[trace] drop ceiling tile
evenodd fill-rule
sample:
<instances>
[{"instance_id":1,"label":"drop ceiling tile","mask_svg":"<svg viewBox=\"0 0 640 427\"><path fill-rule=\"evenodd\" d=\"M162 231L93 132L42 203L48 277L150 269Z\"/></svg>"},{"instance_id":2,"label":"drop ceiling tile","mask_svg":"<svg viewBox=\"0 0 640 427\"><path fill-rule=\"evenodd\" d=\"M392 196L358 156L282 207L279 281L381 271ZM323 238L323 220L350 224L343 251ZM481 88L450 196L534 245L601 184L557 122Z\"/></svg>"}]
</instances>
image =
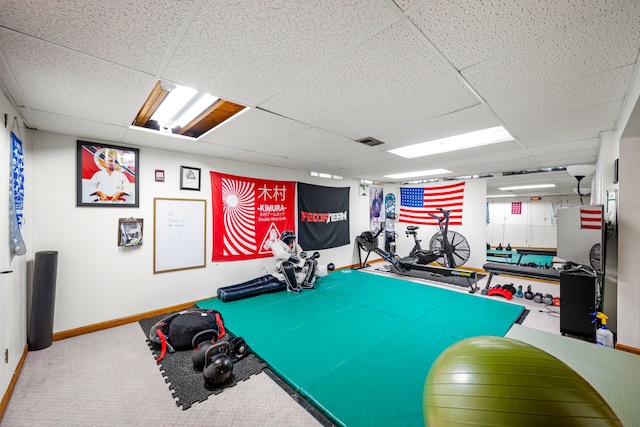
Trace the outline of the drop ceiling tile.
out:
<instances>
[{"instance_id":1,"label":"drop ceiling tile","mask_svg":"<svg viewBox=\"0 0 640 427\"><path fill-rule=\"evenodd\" d=\"M378 171L383 174L405 172L409 168L426 169L413 160L407 159L385 152L373 152L363 149L357 158L356 164L352 161L355 159L344 156L338 156L326 162L334 166L346 168L351 168L360 171L367 171L369 172Z\"/></svg>"},{"instance_id":2,"label":"drop ceiling tile","mask_svg":"<svg viewBox=\"0 0 640 427\"><path fill-rule=\"evenodd\" d=\"M340 149L344 145L350 140L346 138L317 128L309 128L300 132L296 133L266 144L256 149L257 152L273 154L279 156L291 158L303 158L306 160L312 160L318 151L325 152L329 151L331 155L337 151L344 154Z\"/></svg>"},{"instance_id":3,"label":"drop ceiling tile","mask_svg":"<svg viewBox=\"0 0 640 427\"><path fill-rule=\"evenodd\" d=\"M254 106L344 50L346 46L375 32L397 19L382 2L329 0L286 4L277 2L246 0L205 2L179 45L166 70L167 78L206 90L213 94L247 105Z\"/></svg>"},{"instance_id":4,"label":"drop ceiling tile","mask_svg":"<svg viewBox=\"0 0 640 427\"><path fill-rule=\"evenodd\" d=\"M230 146L245 149L254 149L265 145L273 141L301 132L310 126L295 121L254 108L250 108L214 129L209 133L202 137L201 141L226 146Z\"/></svg>"},{"instance_id":5,"label":"drop ceiling tile","mask_svg":"<svg viewBox=\"0 0 640 427\"><path fill-rule=\"evenodd\" d=\"M385 142L389 141L394 146L399 146L410 144L414 141L421 142L429 139L429 134L436 130L424 124L463 111L473 110L477 113L476 107L483 107L467 88L454 79L446 79L442 81L434 81L427 85L422 86L414 91L395 98L389 97L385 101L368 105L350 114L347 113L334 121L322 123L321 126L334 132L349 136L355 139L371 136ZM473 122L459 122L452 128L448 128L448 132L458 133L465 132L458 130L473 127ZM485 117L476 117L476 122L493 122L492 126L498 125L494 115L489 118ZM436 98L440 102L432 102Z\"/></svg>"},{"instance_id":6,"label":"drop ceiling tile","mask_svg":"<svg viewBox=\"0 0 640 427\"><path fill-rule=\"evenodd\" d=\"M640 2L630 2L626 7L616 10L599 20L587 23L551 37L503 55L494 57L462 71L462 75L478 92L482 98L489 102L515 95L527 87L534 89L594 74L636 63L640 41Z\"/></svg>"},{"instance_id":7,"label":"drop ceiling tile","mask_svg":"<svg viewBox=\"0 0 640 427\"><path fill-rule=\"evenodd\" d=\"M465 88L459 77L446 63L405 25L398 23L386 29L317 70L303 79L296 82L261 105L266 109L309 124L322 126L379 106L387 107L388 121L393 121L395 115L407 114L398 101L404 99L410 101L410 107L420 104L427 119L429 114L438 115L468 107L478 102ZM435 95L442 95L437 86L443 86L451 92L451 97L444 101ZM440 108L434 99L446 103Z\"/></svg>"},{"instance_id":8,"label":"drop ceiling tile","mask_svg":"<svg viewBox=\"0 0 640 427\"><path fill-rule=\"evenodd\" d=\"M600 138L593 138L591 139L567 142L566 143L550 144L532 147L528 150L534 155L537 156L556 153L569 152L577 153L583 150L598 150L600 146Z\"/></svg>"},{"instance_id":9,"label":"drop ceiling tile","mask_svg":"<svg viewBox=\"0 0 640 427\"><path fill-rule=\"evenodd\" d=\"M556 114L519 121L508 124L508 128L516 138L522 138L581 127L600 122L603 126L600 130L604 132L613 128L605 128L604 125L616 120L619 113L622 102L620 100L611 102L589 106Z\"/></svg>"},{"instance_id":10,"label":"drop ceiling tile","mask_svg":"<svg viewBox=\"0 0 640 427\"><path fill-rule=\"evenodd\" d=\"M93 122L69 116L35 110L31 110L34 120L44 129L48 132L70 135L78 138L95 139L118 142L123 140L128 131L128 127L115 125L107 123Z\"/></svg>"},{"instance_id":11,"label":"drop ceiling tile","mask_svg":"<svg viewBox=\"0 0 640 427\"><path fill-rule=\"evenodd\" d=\"M586 106L600 104L605 102L625 99L624 98L632 76L634 66L630 65L581 78L530 90L527 88L516 95L488 103L504 123L508 124L512 122L555 114Z\"/></svg>"},{"instance_id":12,"label":"drop ceiling tile","mask_svg":"<svg viewBox=\"0 0 640 427\"><path fill-rule=\"evenodd\" d=\"M517 139L525 146L529 148L544 145L552 145L567 142L598 138L600 135L601 129L613 129L615 125L615 121L609 121L611 122L596 123L581 127L552 132L544 133L528 137L521 137Z\"/></svg>"},{"instance_id":13,"label":"drop ceiling tile","mask_svg":"<svg viewBox=\"0 0 640 427\"><path fill-rule=\"evenodd\" d=\"M515 1L511 0L493 0L482 2L474 0L439 0L426 2L422 7L418 7L408 16L415 24L459 71L486 60L537 42L545 38L564 32L566 29L585 24L591 19L629 1L596 0L585 2L570 0Z\"/></svg>"},{"instance_id":14,"label":"drop ceiling tile","mask_svg":"<svg viewBox=\"0 0 640 427\"><path fill-rule=\"evenodd\" d=\"M381 108L376 123L372 120L365 125L366 118L364 114L358 114L357 119L362 121L357 128L352 129L359 135L356 139L364 136L363 132L372 132L372 136L386 143L382 147L387 150L413 144L492 127L499 126L500 122L486 105L482 104L459 110L433 118L420 117L420 106L410 109L399 108L391 110L394 114ZM350 125L349 121L356 118L356 114L338 122L327 124L334 130L339 130ZM427 103L436 98L429 98L421 101ZM376 129L375 133L370 129Z\"/></svg>"},{"instance_id":15,"label":"drop ceiling tile","mask_svg":"<svg viewBox=\"0 0 640 427\"><path fill-rule=\"evenodd\" d=\"M536 158L540 163L545 165L550 164L557 165L580 164L584 163L589 164L595 164L596 162L599 150L597 149L590 149L588 150L582 150L574 152L564 152L552 153L541 155L537 155Z\"/></svg>"},{"instance_id":16,"label":"drop ceiling tile","mask_svg":"<svg viewBox=\"0 0 640 427\"><path fill-rule=\"evenodd\" d=\"M200 150L207 145L202 144L194 140L185 138L178 137L147 129L138 127L127 127L123 140L128 143L143 147L148 147L156 149L174 151L183 153L187 153L208 155Z\"/></svg>"},{"instance_id":17,"label":"drop ceiling tile","mask_svg":"<svg viewBox=\"0 0 640 427\"><path fill-rule=\"evenodd\" d=\"M0 26L11 28L17 32L80 52L150 73L156 73L167 51L171 46L191 10L197 2L193 0L174 1L168 0L145 0L144 7L140 7L139 3L128 0L78 0L56 1L21 0L4 0L0 17Z\"/></svg>"},{"instance_id":18,"label":"drop ceiling tile","mask_svg":"<svg viewBox=\"0 0 640 427\"><path fill-rule=\"evenodd\" d=\"M415 6L424 0L393 0L393 2L400 10L405 11Z\"/></svg>"},{"instance_id":19,"label":"drop ceiling tile","mask_svg":"<svg viewBox=\"0 0 640 427\"><path fill-rule=\"evenodd\" d=\"M0 29L0 43L3 47L3 52L21 90L28 101L29 109L81 118L100 123L128 126L133 120L154 82L150 76L115 64L60 47L4 29Z\"/></svg>"}]
</instances>

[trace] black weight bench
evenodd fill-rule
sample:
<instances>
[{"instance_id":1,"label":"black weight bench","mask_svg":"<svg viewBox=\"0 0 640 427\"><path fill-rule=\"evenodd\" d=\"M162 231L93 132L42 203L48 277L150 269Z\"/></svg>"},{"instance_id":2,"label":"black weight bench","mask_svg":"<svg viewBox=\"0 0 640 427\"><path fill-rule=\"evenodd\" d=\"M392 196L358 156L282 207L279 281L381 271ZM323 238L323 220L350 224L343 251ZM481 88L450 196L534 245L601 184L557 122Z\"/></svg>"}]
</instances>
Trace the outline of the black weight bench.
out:
<instances>
[{"instance_id":1,"label":"black weight bench","mask_svg":"<svg viewBox=\"0 0 640 427\"><path fill-rule=\"evenodd\" d=\"M503 274L538 279L560 282L560 271L553 269L548 269L516 265L490 262L483 265L483 269L489 273L489 276L486 287L489 288L493 275L498 275Z\"/></svg>"}]
</instances>

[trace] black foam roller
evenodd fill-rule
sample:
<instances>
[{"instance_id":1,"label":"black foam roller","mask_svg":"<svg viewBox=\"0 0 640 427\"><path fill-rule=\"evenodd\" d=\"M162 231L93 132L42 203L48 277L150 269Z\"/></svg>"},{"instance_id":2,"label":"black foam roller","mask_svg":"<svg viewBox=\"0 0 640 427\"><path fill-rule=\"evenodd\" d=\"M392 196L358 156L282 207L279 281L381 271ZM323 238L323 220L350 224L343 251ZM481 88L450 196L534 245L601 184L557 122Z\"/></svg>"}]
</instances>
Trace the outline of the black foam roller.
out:
<instances>
[{"instance_id":1,"label":"black foam roller","mask_svg":"<svg viewBox=\"0 0 640 427\"><path fill-rule=\"evenodd\" d=\"M35 253L33 280L32 299L29 331L28 338L28 351L39 350L51 346L52 342L56 283L58 251L40 251Z\"/></svg>"},{"instance_id":2,"label":"black foam roller","mask_svg":"<svg viewBox=\"0 0 640 427\"><path fill-rule=\"evenodd\" d=\"M224 302L229 302L262 294L286 290L286 283L271 275L266 275L246 282L221 288L218 289L217 294L220 300Z\"/></svg>"}]
</instances>

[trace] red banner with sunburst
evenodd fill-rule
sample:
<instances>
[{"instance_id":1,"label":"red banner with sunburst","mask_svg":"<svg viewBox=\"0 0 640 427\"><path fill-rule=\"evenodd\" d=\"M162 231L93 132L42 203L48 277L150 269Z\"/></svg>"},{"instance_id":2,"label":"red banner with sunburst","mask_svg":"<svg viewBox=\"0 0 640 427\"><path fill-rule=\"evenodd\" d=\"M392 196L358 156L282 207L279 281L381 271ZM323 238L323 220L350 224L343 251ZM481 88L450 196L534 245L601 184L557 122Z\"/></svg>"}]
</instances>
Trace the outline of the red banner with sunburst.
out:
<instances>
[{"instance_id":1,"label":"red banner with sunburst","mask_svg":"<svg viewBox=\"0 0 640 427\"><path fill-rule=\"evenodd\" d=\"M226 261L243 260L268 257L272 256L271 245L285 230L295 230L295 182L256 179L218 173L210 172L212 193L213 237L212 261Z\"/></svg>"}]
</instances>

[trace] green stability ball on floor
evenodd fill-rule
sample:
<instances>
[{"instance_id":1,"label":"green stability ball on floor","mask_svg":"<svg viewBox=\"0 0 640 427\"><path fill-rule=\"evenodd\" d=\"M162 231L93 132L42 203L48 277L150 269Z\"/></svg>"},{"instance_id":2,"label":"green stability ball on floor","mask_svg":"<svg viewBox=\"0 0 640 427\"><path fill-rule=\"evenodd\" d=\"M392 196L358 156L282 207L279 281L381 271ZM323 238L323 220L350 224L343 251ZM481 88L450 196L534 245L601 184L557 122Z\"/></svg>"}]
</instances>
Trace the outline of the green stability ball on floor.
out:
<instances>
[{"instance_id":1,"label":"green stability ball on floor","mask_svg":"<svg viewBox=\"0 0 640 427\"><path fill-rule=\"evenodd\" d=\"M522 426L621 426L622 424L614 412L596 390L576 372L563 362L542 350L517 340L502 337L485 336L465 339L450 346L436 360L430 369L425 384L423 398L423 414L426 426Z\"/></svg>"}]
</instances>

